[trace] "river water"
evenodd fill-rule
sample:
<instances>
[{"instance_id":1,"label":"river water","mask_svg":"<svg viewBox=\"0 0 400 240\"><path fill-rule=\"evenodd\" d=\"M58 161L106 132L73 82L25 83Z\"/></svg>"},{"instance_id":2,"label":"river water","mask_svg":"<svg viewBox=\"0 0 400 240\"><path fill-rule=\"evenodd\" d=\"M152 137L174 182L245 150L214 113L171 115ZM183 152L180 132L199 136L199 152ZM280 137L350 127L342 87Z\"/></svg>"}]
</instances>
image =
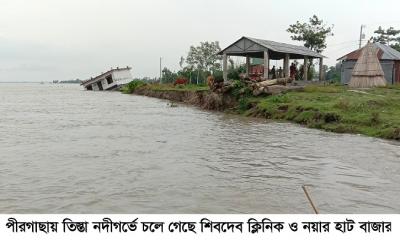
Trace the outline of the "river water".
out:
<instances>
[{"instance_id":1,"label":"river water","mask_svg":"<svg viewBox=\"0 0 400 240\"><path fill-rule=\"evenodd\" d=\"M310 129L287 123L273 123L260 119L254 119L201 110L190 106L169 107L168 101L145 97L121 94L117 92L86 92L76 85L26 84L4 84L0 85L0 213L313 213L300 186L306 184L317 206L321 213L400 213L400 143L354 135L336 134Z\"/></svg>"}]
</instances>

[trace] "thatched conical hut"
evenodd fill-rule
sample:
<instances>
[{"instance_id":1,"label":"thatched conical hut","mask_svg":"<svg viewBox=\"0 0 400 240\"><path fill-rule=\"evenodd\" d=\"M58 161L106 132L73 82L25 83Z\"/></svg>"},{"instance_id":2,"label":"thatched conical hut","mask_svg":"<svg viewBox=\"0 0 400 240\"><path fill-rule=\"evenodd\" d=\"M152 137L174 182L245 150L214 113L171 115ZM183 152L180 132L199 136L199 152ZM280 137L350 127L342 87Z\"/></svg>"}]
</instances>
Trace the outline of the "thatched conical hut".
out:
<instances>
[{"instance_id":1,"label":"thatched conical hut","mask_svg":"<svg viewBox=\"0 0 400 240\"><path fill-rule=\"evenodd\" d=\"M353 88L368 88L381 86L385 86L386 82L382 68L377 56L377 50L372 43L368 42L366 46L362 50L361 54L353 70L351 79L348 85Z\"/></svg>"}]
</instances>

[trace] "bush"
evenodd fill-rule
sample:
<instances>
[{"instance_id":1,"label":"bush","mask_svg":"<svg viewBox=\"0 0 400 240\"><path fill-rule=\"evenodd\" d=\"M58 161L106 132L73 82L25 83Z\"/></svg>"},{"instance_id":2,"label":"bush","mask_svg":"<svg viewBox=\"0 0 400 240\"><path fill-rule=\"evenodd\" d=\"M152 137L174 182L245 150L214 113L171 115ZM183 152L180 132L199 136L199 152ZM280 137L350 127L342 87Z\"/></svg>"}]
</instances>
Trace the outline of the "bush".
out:
<instances>
[{"instance_id":1,"label":"bush","mask_svg":"<svg viewBox=\"0 0 400 240\"><path fill-rule=\"evenodd\" d=\"M231 91L232 91L232 95L236 97L237 99L241 96L251 96L252 94L252 90L246 86L243 82L239 80L235 80L232 85L233 87Z\"/></svg>"},{"instance_id":2,"label":"bush","mask_svg":"<svg viewBox=\"0 0 400 240\"><path fill-rule=\"evenodd\" d=\"M246 66L242 65L241 66L234 68L229 69L228 72L228 79L233 79L235 80L240 79L240 74L245 72L246 70L245 71L245 67Z\"/></svg>"},{"instance_id":3,"label":"bush","mask_svg":"<svg viewBox=\"0 0 400 240\"><path fill-rule=\"evenodd\" d=\"M122 92L125 93L133 93L135 89L141 86L147 85L146 84L146 83L142 81L136 80L129 82L127 85L122 88Z\"/></svg>"},{"instance_id":4,"label":"bush","mask_svg":"<svg viewBox=\"0 0 400 240\"><path fill-rule=\"evenodd\" d=\"M251 105L249 101L247 101L249 100L245 98L241 98L240 100L239 98L239 103L238 108L240 112L243 112L249 109Z\"/></svg>"},{"instance_id":5,"label":"bush","mask_svg":"<svg viewBox=\"0 0 400 240\"><path fill-rule=\"evenodd\" d=\"M216 82L222 82L224 81L223 76L223 72L221 71L215 71L213 75L215 83Z\"/></svg>"},{"instance_id":6,"label":"bush","mask_svg":"<svg viewBox=\"0 0 400 240\"><path fill-rule=\"evenodd\" d=\"M341 118L341 116L335 113L333 113L327 112L329 113L325 113L323 116L324 118L324 122L327 123L339 122Z\"/></svg>"}]
</instances>

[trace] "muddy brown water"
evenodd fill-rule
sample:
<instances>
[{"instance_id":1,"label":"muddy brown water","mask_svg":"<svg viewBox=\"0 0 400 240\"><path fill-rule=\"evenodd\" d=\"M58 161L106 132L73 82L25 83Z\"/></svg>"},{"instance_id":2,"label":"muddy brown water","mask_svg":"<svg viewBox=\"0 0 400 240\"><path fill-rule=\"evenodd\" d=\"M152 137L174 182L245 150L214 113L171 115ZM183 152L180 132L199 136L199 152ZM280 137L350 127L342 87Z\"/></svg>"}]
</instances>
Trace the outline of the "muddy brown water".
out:
<instances>
[{"instance_id":1,"label":"muddy brown water","mask_svg":"<svg viewBox=\"0 0 400 240\"><path fill-rule=\"evenodd\" d=\"M400 213L400 143L355 135L335 134L305 128L289 123L277 123L202 110L189 106L168 107L168 101L140 96L124 95L117 92L85 92L77 85L23 84L4 84L0 85L0 213L313 213L300 186L307 184L314 200L321 213Z\"/></svg>"}]
</instances>

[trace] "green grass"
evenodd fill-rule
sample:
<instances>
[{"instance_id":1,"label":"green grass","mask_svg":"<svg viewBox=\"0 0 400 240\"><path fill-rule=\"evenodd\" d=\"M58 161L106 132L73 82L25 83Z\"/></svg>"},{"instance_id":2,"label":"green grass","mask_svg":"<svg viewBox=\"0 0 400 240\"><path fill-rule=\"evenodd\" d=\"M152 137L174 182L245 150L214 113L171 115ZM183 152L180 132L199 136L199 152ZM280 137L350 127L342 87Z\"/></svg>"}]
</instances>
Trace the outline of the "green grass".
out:
<instances>
[{"instance_id":1,"label":"green grass","mask_svg":"<svg viewBox=\"0 0 400 240\"><path fill-rule=\"evenodd\" d=\"M261 115L271 119L279 119L291 121L308 126L309 127L323 129L329 131L344 133L358 133L370 136L377 137L400 140L400 86L392 86L385 88L376 88L368 90L362 90L369 94L348 91L347 87L341 86L334 86L310 85L305 88L303 92L289 92L281 95L258 98L252 98L253 103L257 99L256 109L249 109L245 114L252 115Z\"/></svg>"}]
</instances>

